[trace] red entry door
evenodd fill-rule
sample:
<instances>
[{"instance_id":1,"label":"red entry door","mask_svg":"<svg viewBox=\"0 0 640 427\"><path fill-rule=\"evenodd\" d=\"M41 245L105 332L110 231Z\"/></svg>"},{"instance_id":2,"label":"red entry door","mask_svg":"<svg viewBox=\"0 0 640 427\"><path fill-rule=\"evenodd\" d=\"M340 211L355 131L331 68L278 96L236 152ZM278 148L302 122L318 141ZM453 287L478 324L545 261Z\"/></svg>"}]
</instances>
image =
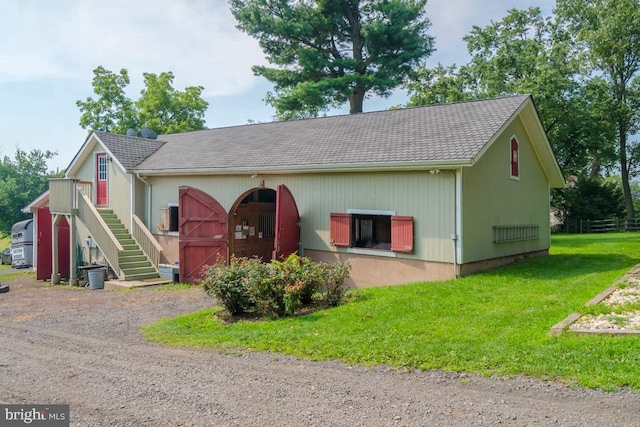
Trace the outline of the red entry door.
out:
<instances>
[{"instance_id":1,"label":"red entry door","mask_svg":"<svg viewBox=\"0 0 640 427\"><path fill-rule=\"evenodd\" d=\"M108 191L107 193L108 185L108 162L106 153L98 153L96 156L96 205L108 205Z\"/></svg>"},{"instance_id":2,"label":"red entry door","mask_svg":"<svg viewBox=\"0 0 640 427\"><path fill-rule=\"evenodd\" d=\"M280 260L299 250L300 232L299 222L300 218L295 200L291 192L285 185L282 184L277 187L276 204L276 214L275 233L273 259Z\"/></svg>"},{"instance_id":3,"label":"red entry door","mask_svg":"<svg viewBox=\"0 0 640 427\"><path fill-rule=\"evenodd\" d=\"M36 274L37 280L46 280L51 278L52 272L52 221L50 212L48 207L38 208L37 217L37 261ZM70 271L70 228L67 221L64 217L58 224L58 271L63 278L68 278Z\"/></svg>"},{"instance_id":4,"label":"red entry door","mask_svg":"<svg viewBox=\"0 0 640 427\"><path fill-rule=\"evenodd\" d=\"M203 191L190 187L179 187L179 205L178 214L180 277L181 282L195 282L201 278L203 268L208 265L212 265L220 260L227 263L228 233L228 219L226 211L215 199Z\"/></svg>"}]
</instances>

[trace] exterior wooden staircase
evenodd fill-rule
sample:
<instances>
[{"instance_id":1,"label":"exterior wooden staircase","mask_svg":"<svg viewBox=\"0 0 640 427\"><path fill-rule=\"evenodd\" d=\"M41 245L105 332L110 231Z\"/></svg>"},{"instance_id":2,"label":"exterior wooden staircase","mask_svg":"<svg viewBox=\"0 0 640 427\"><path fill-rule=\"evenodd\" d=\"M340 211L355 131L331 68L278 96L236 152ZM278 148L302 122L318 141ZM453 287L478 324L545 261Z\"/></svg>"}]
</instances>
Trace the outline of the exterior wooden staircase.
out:
<instances>
[{"instance_id":1,"label":"exterior wooden staircase","mask_svg":"<svg viewBox=\"0 0 640 427\"><path fill-rule=\"evenodd\" d=\"M159 273L144 253L138 244L129 233L122 222L118 218L112 210L102 209L97 209L100 215L120 244L125 250L118 255L119 266L124 275L124 280L129 281L133 281L160 278Z\"/></svg>"}]
</instances>

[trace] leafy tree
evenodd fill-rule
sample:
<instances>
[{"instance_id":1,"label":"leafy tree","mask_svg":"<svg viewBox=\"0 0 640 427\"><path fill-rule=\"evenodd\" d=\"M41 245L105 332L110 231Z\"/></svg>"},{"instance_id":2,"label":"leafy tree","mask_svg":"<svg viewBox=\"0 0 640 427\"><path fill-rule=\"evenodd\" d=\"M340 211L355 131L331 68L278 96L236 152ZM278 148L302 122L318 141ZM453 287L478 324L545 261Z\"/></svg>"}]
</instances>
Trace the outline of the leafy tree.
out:
<instances>
[{"instance_id":1,"label":"leafy tree","mask_svg":"<svg viewBox=\"0 0 640 427\"><path fill-rule=\"evenodd\" d=\"M204 114L209 104L200 97L204 88L200 86L187 87L183 92L177 91L172 86L174 75L170 72L164 72L159 75L151 73L144 73L145 88L141 93L141 97L135 103L138 113L138 123L140 128L150 128L161 134L166 134L197 130L205 128Z\"/></svg>"},{"instance_id":2,"label":"leafy tree","mask_svg":"<svg viewBox=\"0 0 640 427\"><path fill-rule=\"evenodd\" d=\"M477 98L482 98L483 96L473 91L469 85L465 66L458 70L455 64L450 66L446 66L439 64L434 68L428 68L422 65L417 69L412 81L408 82L406 86L409 94L409 102L405 105L409 107L428 105L451 103L471 100Z\"/></svg>"},{"instance_id":3,"label":"leafy tree","mask_svg":"<svg viewBox=\"0 0 640 427\"><path fill-rule=\"evenodd\" d=\"M258 39L268 61L276 67L252 66L254 74L262 76L274 84L274 92L267 94L266 101L276 109L276 117L282 119L315 116L331 107L337 107L349 101L351 114L362 112L364 99L371 93L387 97L393 89L399 87L416 66L433 51L433 39L425 33L431 24L424 14L425 0L230 0L231 10L238 23L239 29Z\"/></svg>"},{"instance_id":4,"label":"leafy tree","mask_svg":"<svg viewBox=\"0 0 640 427\"><path fill-rule=\"evenodd\" d=\"M14 160L5 155L0 164L0 213L0 234L9 235L13 223L29 218L28 214L23 213L22 209L47 190L49 185L48 179L55 176L61 177L61 173L55 173L47 169L46 162L58 154L50 151L33 150L28 153L17 147Z\"/></svg>"},{"instance_id":5,"label":"leafy tree","mask_svg":"<svg viewBox=\"0 0 640 427\"><path fill-rule=\"evenodd\" d=\"M526 10L513 9L502 19L483 28L474 26L465 39L471 58L470 63L459 68L438 66L434 69L421 69L417 74L417 79L408 85L410 97L410 106L504 96L520 93L531 93L545 130L561 167L570 176L588 170L590 175L598 176L602 166L610 166L613 156L610 134L599 127L599 122L594 121L594 107L590 99L591 93L598 93L598 84L587 84L570 37L565 28L552 18L543 16L539 8L533 7Z\"/></svg>"},{"instance_id":6,"label":"leafy tree","mask_svg":"<svg viewBox=\"0 0 640 427\"><path fill-rule=\"evenodd\" d=\"M607 90L607 97L598 103L601 116L607 118L615 128L617 144L618 160L625 199L627 218L632 219L635 214L630 184L629 165L630 148L627 137L637 131L640 114L640 3L636 0L558 0L556 12L560 18L564 20L575 35L576 44L584 48L583 60L593 68L594 74L600 74Z\"/></svg>"},{"instance_id":7,"label":"leafy tree","mask_svg":"<svg viewBox=\"0 0 640 427\"><path fill-rule=\"evenodd\" d=\"M173 88L174 75L170 72L164 72L159 74L143 73L145 86L141 92L141 96L135 103L125 95L125 88L130 82L127 70L123 69L117 74L105 69L100 66L94 70L93 86L97 99L89 97L84 101L79 100L76 103L82 113L79 125L85 129L105 131L124 135L130 129L150 128L160 134L181 132L205 129L204 115L209 104L201 98L203 86L187 87L183 92Z\"/></svg>"},{"instance_id":8,"label":"leafy tree","mask_svg":"<svg viewBox=\"0 0 640 427\"><path fill-rule=\"evenodd\" d=\"M125 88L129 85L130 81L127 70L122 68L118 75L100 66L93 70L94 76L92 83L93 89L98 98L94 99L89 97L84 101L79 100L75 103L81 111L80 126L84 129L124 134L128 128L137 128L136 115L133 102L125 95Z\"/></svg>"},{"instance_id":9,"label":"leafy tree","mask_svg":"<svg viewBox=\"0 0 640 427\"><path fill-rule=\"evenodd\" d=\"M578 177L570 177L568 188L554 194L554 205L561 220L566 223L582 219L608 219L621 217L625 211L624 195L619 180L613 179L592 178L585 174Z\"/></svg>"}]
</instances>

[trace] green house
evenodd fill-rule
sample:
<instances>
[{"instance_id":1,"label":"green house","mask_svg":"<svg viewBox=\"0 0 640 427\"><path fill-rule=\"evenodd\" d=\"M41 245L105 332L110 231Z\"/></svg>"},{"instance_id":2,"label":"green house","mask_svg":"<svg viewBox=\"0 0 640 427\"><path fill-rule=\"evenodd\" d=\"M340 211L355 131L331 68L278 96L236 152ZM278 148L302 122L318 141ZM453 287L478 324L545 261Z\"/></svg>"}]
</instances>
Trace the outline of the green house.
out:
<instances>
[{"instance_id":1,"label":"green house","mask_svg":"<svg viewBox=\"0 0 640 427\"><path fill-rule=\"evenodd\" d=\"M118 277L126 281L136 275L121 266L127 250L103 218L116 218L121 226L155 269L164 264L179 265L180 281L197 280L204 266L235 256L257 256L266 260L296 252L316 260L348 259L352 264L352 285L360 287L443 279L465 275L525 257L546 255L550 245L550 190L565 183L530 96L520 95L487 100L293 121L246 125L159 136L145 130L147 138L92 132L70 164L64 179L50 181L50 211L54 222L65 216L76 231L71 238L84 245L88 234Z\"/></svg>"}]
</instances>

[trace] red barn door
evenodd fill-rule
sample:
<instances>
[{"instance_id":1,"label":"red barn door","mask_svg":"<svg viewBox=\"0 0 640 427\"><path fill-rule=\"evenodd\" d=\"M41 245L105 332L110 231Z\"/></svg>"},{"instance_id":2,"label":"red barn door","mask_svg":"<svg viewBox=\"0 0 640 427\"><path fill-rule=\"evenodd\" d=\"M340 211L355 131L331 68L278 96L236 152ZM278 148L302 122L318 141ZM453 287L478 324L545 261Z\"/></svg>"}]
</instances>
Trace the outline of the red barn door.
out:
<instances>
[{"instance_id":1,"label":"red barn door","mask_svg":"<svg viewBox=\"0 0 640 427\"><path fill-rule=\"evenodd\" d=\"M190 187L179 187L179 210L178 215L180 275L180 280L184 282L194 282L200 279L203 267L214 264L220 259L227 262L228 232L228 219L226 211L215 199L203 191Z\"/></svg>"},{"instance_id":2,"label":"red barn door","mask_svg":"<svg viewBox=\"0 0 640 427\"><path fill-rule=\"evenodd\" d=\"M299 224L300 219L296 203L291 192L285 185L282 184L277 187L276 204L275 235L274 244L273 259L280 260L299 250L300 230Z\"/></svg>"},{"instance_id":3,"label":"red barn door","mask_svg":"<svg viewBox=\"0 0 640 427\"><path fill-rule=\"evenodd\" d=\"M37 280L47 280L51 278L52 272L52 224L51 215L48 207L38 208L37 217L37 259L36 274ZM70 227L65 217L58 223L58 271L63 278L69 278L70 269Z\"/></svg>"}]
</instances>

